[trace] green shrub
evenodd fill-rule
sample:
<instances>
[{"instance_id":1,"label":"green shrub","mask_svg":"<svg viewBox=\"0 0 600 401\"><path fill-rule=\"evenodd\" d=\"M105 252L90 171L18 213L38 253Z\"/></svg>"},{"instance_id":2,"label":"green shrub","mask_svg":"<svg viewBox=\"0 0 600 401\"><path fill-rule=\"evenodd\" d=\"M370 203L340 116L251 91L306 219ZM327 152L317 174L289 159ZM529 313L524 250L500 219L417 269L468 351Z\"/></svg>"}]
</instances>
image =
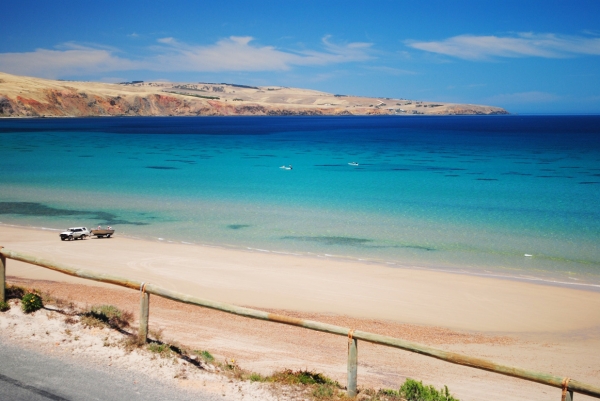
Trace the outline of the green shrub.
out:
<instances>
[{"instance_id":1,"label":"green shrub","mask_svg":"<svg viewBox=\"0 0 600 401\"><path fill-rule=\"evenodd\" d=\"M4 312L9 310L10 309L10 305L6 302L0 302L0 312Z\"/></svg>"},{"instance_id":2,"label":"green shrub","mask_svg":"<svg viewBox=\"0 0 600 401\"><path fill-rule=\"evenodd\" d=\"M408 401L460 401L451 396L446 385L445 387L439 391L432 386L425 386L421 383L407 377L405 382L400 389L400 394Z\"/></svg>"},{"instance_id":3,"label":"green shrub","mask_svg":"<svg viewBox=\"0 0 600 401\"><path fill-rule=\"evenodd\" d=\"M42 300L40 296L31 292L24 295L21 300L21 305L23 312L27 313L31 313L36 311L42 308L43 304Z\"/></svg>"}]
</instances>

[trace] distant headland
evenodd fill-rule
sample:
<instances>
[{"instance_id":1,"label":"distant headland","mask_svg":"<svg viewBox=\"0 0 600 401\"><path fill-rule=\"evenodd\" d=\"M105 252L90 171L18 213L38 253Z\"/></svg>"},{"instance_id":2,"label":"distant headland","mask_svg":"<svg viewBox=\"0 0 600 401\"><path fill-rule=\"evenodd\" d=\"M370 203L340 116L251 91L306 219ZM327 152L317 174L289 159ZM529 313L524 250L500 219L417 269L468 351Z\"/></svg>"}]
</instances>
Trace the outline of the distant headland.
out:
<instances>
[{"instance_id":1,"label":"distant headland","mask_svg":"<svg viewBox=\"0 0 600 401\"><path fill-rule=\"evenodd\" d=\"M184 83L135 81L113 84L94 82L52 80L12 75L0 72L0 117L77 117L100 116L205 116L260 115L274 116L297 115L333 116L338 115L476 115L510 114L500 107L480 105L447 103L388 98L377 98L327 93L314 90L275 86L253 86L224 83Z\"/></svg>"}]
</instances>

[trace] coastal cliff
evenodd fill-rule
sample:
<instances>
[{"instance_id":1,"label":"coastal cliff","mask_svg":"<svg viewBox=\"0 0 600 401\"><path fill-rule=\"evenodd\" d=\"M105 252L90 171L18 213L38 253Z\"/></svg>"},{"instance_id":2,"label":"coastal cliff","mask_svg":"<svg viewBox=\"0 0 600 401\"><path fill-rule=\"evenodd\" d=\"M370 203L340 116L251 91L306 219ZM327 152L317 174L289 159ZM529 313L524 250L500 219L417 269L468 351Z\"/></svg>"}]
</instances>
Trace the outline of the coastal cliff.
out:
<instances>
[{"instance_id":1,"label":"coastal cliff","mask_svg":"<svg viewBox=\"0 0 600 401\"><path fill-rule=\"evenodd\" d=\"M216 116L239 115L407 115L421 114L432 115L467 115L508 114L507 110L497 107L476 105L426 102L402 99L374 98L332 94L311 90L282 87L256 87L231 84L193 83L136 82L117 84L50 80L0 73L0 117L70 117L99 116Z\"/></svg>"}]
</instances>

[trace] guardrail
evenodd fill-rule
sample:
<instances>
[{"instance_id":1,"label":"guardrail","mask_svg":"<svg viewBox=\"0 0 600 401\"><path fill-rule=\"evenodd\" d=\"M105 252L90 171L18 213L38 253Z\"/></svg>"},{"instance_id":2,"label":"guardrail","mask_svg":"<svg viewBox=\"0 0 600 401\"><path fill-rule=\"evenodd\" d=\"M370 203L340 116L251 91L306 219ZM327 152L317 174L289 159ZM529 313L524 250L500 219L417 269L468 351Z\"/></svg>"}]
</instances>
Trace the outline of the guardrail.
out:
<instances>
[{"instance_id":1,"label":"guardrail","mask_svg":"<svg viewBox=\"0 0 600 401\"><path fill-rule=\"evenodd\" d=\"M365 341L417 353L452 363L471 367L539 383L562 389L562 401L572 401L574 392L600 398L600 388L595 386L565 377L561 377L542 372L531 371L516 367L498 364L488 360L441 350L396 338L315 321L301 319L204 299L165 289L152 284L75 268L26 254L8 250L0 246L0 301L5 301L6 258L32 264L77 277L116 285L140 291L140 322L138 335L147 341L149 309L149 295L152 294L175 301L213 309L228 313L255 319L270 321L348 337L347 394L352 397L357 394L357 347L359 339Z\"/></svg>"}]
</instances>

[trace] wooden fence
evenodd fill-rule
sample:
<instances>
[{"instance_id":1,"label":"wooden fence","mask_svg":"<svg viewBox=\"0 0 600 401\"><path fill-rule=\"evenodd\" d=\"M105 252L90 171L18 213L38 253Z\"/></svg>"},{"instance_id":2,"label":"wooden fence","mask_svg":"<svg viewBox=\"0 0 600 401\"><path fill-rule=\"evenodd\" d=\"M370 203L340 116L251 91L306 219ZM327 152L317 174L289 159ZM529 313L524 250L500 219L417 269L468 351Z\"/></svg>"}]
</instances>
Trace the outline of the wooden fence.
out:
<instances>
[{"instance_id":1,"label":"wooden fence","mask_svg":"<svg viewBox=\"0 0 600 401\"><path fill-rule=\"evenodd\" d=\"M275 322L348 337L347 394L352 397L357 394L357 347L359 339L365 341L417 353L452 363L497 373L543 384L561 389L561 401L572 401L574 392L600 398L600 388L589 384L565 377L555 376L547 373L531 371L516 367L498 364L488 360L441 350L396 338L309 320L305 320L199 298L162 288L156 285L67 266L63 264L5 249L0 246L0 301L5 302L5 290L6 258L32 264L77 277L116 285L140 291L140 314L139 337L147 340L149 309L149 295L152 294L179 302L200 306L250 318Z\"/></svg>"}]
</instances>

